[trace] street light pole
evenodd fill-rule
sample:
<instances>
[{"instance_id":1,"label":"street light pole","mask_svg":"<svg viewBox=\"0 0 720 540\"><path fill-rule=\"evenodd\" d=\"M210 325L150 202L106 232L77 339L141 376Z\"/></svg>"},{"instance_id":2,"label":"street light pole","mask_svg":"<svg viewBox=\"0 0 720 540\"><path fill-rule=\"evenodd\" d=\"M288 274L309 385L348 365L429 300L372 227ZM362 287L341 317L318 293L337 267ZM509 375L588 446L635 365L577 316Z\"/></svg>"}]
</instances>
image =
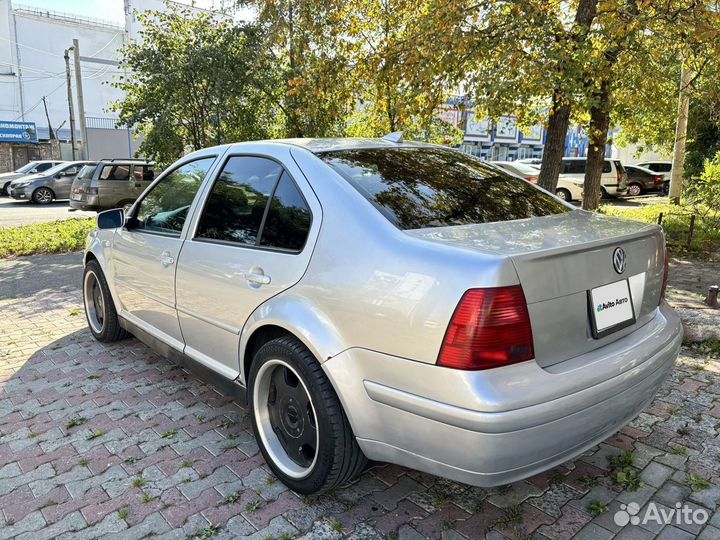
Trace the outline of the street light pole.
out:
<instances>
[{"instance_id":1,"label":"street light pole","mask_svg":"<svg viewBox=\"0 0 720 540\"><path fill-rule=\"evenodd\" d=\"M65 49L64 56L66 68L66 73L67 91L70 126L71 135L72 159L76 161L76 147L75 124L75 119L74 114L71 81L71 76L69 58L69 49Z\"/></svg>"},{"instance_id":2,"label":"street light pole","mask_svg":"<svg viewBox=\"0 0 720 540\"><path fill-rule=\"evenodd\" d=\"M88 145L83 93L79 43L78 39L73 39L73 44L72 48L74 55L74 61L77 91L78 109L80 125L80 131L82 140L81 153L82 159L88 159Z\"/></svg>"}]
</instances>

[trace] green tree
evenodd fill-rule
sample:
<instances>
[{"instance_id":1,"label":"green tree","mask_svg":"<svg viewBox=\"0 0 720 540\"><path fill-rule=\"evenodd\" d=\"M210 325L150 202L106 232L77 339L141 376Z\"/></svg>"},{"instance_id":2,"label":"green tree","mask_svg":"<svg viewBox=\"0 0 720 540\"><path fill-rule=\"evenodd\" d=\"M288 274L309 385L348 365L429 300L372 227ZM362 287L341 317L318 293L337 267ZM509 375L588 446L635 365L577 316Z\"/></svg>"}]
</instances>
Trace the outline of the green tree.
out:
<instances>
[{"instance_id":1,"label":"green tree","mask_svg":"<svg viewBox=\"0 0 720 540\"><path fill-rule=\"evenodd\" d=\"M270 57L263 51L257 27L250 25L239 25L230 19L203 12L198 13L177 4L167 4L167 11L145 11L138 15L143 27L139 40L127 44L122 50L121 68L127 72L113 85L125 93L125 98L112 105L119 114L121 122L138 130L144 138L139 151L163 164L171 162L188 149L194 150L226 142L264 138L275 135L281 97L278 92L279 76Z\"/></svg>"}]
</instances>

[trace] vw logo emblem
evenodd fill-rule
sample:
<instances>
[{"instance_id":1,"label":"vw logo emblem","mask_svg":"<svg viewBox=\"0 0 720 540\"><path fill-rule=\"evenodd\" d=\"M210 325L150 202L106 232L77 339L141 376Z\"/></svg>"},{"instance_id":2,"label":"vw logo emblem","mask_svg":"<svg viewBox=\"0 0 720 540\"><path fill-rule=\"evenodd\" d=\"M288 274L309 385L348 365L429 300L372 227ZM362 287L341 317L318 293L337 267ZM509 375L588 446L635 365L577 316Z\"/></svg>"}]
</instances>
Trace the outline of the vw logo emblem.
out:
<instances>
[{"instance_id":1,"label":"vw logo emblem","mask_svg":"<svg viewBox=\"0 0 720 540\"><path fill-rule=\"evenodd\" d=\"M626 256L625 251L620 247L616 247L613 253L612 260L615 271L619 274L621 274L624 272L626 265Z\"/></svg>"}]
</instances>

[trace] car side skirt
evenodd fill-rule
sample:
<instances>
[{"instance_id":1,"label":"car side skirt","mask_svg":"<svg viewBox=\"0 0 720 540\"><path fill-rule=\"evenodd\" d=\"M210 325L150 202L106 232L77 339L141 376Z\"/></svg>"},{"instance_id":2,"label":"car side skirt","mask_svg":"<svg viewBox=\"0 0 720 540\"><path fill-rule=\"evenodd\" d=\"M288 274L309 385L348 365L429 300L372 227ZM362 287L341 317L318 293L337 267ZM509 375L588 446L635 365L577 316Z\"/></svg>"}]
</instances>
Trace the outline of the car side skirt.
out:
<instances>
[{"instance_id":1,"label":"car side skirt","mask_svg":"<svg viewBox=\"0 0 720 540\"><path fill-rule=\"evenodd\" d=\"M226 378L204 365L153 336L135 324L122 317L119 317L120 326L154 351L212 385L224 395L242 403L247 404L247 394L246 387L235 381Z\"/></svg>"}]
</instances>

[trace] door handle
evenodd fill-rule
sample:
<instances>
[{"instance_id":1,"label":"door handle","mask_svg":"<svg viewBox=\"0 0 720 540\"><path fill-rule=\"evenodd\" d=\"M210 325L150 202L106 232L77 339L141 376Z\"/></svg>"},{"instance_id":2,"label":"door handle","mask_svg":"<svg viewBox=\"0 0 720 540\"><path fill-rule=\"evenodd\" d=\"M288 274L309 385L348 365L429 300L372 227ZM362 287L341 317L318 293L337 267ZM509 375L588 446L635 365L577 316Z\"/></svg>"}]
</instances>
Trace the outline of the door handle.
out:
<instances>
[{"instance_id":1,"label":"door handle","mask_svg":"<svg viewBox=\"0 0 720 540\"><path fill-rule=\"evenodd\" d=\"M166 251L161 254L160 259L161 265L165 267L174 264L175 260L168 251Z\"/></svg>"},{"instance_id":2,"label":"door handle","mask_svg":"<svg viewBox=\"0 0 720 540\"><path fill-rule=\"evenodd\" d=\"M263 274L249 272L244 274L245 279L248 283L260 285L266 285L270 284L271 280L270 276Z\"/></svg>"}]
</instances>

